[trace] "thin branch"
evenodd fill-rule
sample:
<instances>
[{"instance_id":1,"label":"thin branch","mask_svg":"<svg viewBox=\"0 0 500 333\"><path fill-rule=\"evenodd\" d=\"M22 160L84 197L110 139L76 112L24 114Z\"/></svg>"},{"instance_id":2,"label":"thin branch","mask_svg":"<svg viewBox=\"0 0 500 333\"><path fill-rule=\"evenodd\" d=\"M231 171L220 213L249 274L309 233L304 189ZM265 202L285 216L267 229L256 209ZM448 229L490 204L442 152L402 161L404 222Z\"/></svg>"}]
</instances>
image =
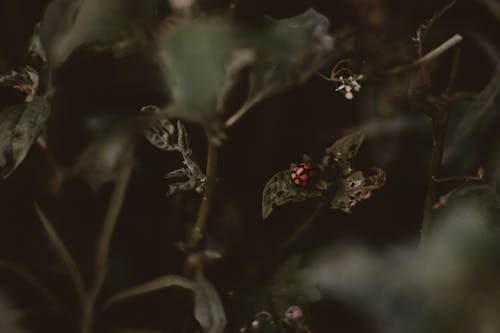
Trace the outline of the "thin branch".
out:
<instances>
[{"instance_id":1,"label":"thin branch","mask_svg":"<svg viewBox=\"0 0 500 333\"><path fill-rule=\"evenodd\" d=\"M318 218L321 214L326 206L326 202L322 200L317 206L313 212L285 242L277 249L275 257L275 261L277 261L284 257L300 240L308 231Z\"/></svg>"},{"instance_id":2,"label":"thin branch","mask_svg":"<svg viewBox=\"0 0 500 333\"><path fill-rule=\"evenodd\" d=\"M232 126L237 122L249 111L259 102L269 93L274 89L270 88L269 89L265 89L261 92L253 97L244 104L239 110L226 120L225 125L226 129Z\"/></svg>"},{"instance_id":3,"label":"thin branch","mask_svg":"<svg viewBox=\"0 0 500 333\"><path fill-rule=\"evenodd\" d=\"M202 237L204 227L208 219L211 209L213 201L218 160L218 155L219 147L208 138L208 147L206 171L206 177L205 190L203 194L202 202L198 214L197 219L193 228L188 244L188 248L192 249L195 248Z\"/></svg>"},{"instance_id":4,"label":"thin branch","mask_svg":"<svg viewBox=\"0 0 500 333\"><path fill-rule=\"evenodd\" d=\"M98 277L96 280L101 283L107 272L110 246L120 212L122 208L131 174L133 169L133 163L131 162L125 165L117 182L110 201L108 209L97 244L96 257L96 274Z\"/></svg>"},{"instance_id":5,"label":"thin branch","mask_svg":"<svg viewBox=\"0 0 500 333\"><path fill-rule=\"evenodd\" d=\"M455 34L455 35L431 51L411 64L399 66L389 70L389 74L397 74L408 71L420 66L431 62L441 55L461 42L462 42L463 38L460 34Z\"/></svg>"},{"instance_id":6,"label":"thin branch","mask_svg":"<svg viewBox=\"0 0 500 333\"><path fill-rule=\"evenodd\" d=\"M203 236L203 231L208 220L214 199L214 193L216 182L219 148L217 144L211 140L207 132L208 148L206 170L206 180L201 204L198 213L196 221L193 227L188 241L185 247L191 251L196 250ZM198 260L194 261L191 260L192 256L188 256L184 270L184 275L189 276L196 271L195 267L199 262Z\"/></svg>"},{"instance_id":7,"label":"thin branch","mask_svg":"<svg viewBox=\"0 0 500 333\"><path fill-rule=\"evenodd\" d=\"M434 182L439 183L451 182L458 181L481 181L485 180L481 177L479 176L452 176L454 177L449 177L437 179L433 179Z\"/></svg>"},{"instance_id":8,"label":"thin branch","mask_svg":"<svg viewBox=\"0 0 500 333\"><path fill-rule=\"evenodd\" d=\"M9 322L15 322L23 320L30 316L41 313L50 313L55 314L69 318L74 320L74 315L65 309L58 306L40 306L36 307L26 309L9 311L5 316Z\"/></svg>"},{"instance_id":9,"label":"thin branch","mask_svg":"<svg viewBox=\"0 0 500 333\"><path fill-rule=\"evenodd\" d=\"M3 260L0 260L0 269L4 269L9 271L16 275L23 280L35 288L39 293L45 297L52 306L57 306L59 303L55 296L52 293L45 285L28 270L24 267L16 263Z\"/></svg>"},{"instance_id":10,"label":"thin branch","mask_svg":"<svg viewBox=\"0 0 500 333\"><path fill-rule=\"evenodd\" d=\"M71 279L73 283L77 294L82 303L86 296L86 289L84 281L81 273L74 259L65 245L40 207L36 202L35 204L35 209L50 240L55 249L66 268Z\"/></svg>"},{"instance_id":11,"label":"thin branch","mask_svg":"<svg viewBox=\"0 0 500 333\"><path fill-rule=\"evenodd\" d=\"M94 321L95 311L97 300L100 294L106 278L108 271L109 252L112 239L118 218L124 202L128 185L133 168L133 162L129 161L123 168L117 180L108 208L100 235L97 244L94 281L91 289L86 296L82 308L81 333L88 333L92 332Z\"/></svg>"},{"instance_id":12,"label":"thin branch","mask_svg":"<svg viewBox=\"0 0 500 333\"><path fill-rule=\"evenodd\" d=\"M433 225L434 208L438 197L438 184L435 180L439 178L443 157L444 148L449 116L449 101L446 101L446 97L451 94L457 75L461 52L461 48L457 48L454 55L449 78L448 86L442 95L445 105L438 107L437 105L431 117L433 134L433 145L430 165L429 168L427 190L424 208L421 235L421 244L424 244L430 235Z\"/></svg>"}]
</instances>

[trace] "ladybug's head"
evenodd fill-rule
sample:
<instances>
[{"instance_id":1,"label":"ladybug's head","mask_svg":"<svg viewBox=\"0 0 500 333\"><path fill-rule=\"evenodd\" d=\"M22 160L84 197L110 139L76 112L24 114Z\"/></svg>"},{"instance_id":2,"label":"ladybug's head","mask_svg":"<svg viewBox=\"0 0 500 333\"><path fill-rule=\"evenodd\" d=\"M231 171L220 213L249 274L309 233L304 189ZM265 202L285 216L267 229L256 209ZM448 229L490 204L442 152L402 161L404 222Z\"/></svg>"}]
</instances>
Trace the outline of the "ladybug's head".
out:
<instances>
[{"instance_id":1,"label":"ladybug's head","mask_svg":"<svg viewBox=\"0 0 500 333\"><path fill-rule=\"evenodd\" d=\"M314 182L316 177L316 169L312 163L308 162L303 162L292 168L290 174L290 178L292 186L302 187L306 187Z\"/></svg>"}]
</instances>

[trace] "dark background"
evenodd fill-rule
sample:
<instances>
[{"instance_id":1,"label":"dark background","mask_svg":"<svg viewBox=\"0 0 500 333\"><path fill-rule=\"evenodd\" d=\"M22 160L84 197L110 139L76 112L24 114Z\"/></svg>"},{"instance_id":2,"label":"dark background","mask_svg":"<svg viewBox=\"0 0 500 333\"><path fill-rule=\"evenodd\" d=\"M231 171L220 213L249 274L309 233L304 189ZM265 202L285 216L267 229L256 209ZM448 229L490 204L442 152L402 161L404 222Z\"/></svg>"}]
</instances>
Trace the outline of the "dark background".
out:
<instances>
[{"instance_id":1,"label":"dark background","mask_svg":"<svg viewBox=\"0 0 500 333\"><path fill-rule=\"evenodd\" d=\"M377 80L364 81L362 91L351 102L335 92L335 84L314 76L306 83L271 98L260 104L231 129L221 151L215 205L210 219L208 244L224 252L224 259L207 266L207 274L223 297L233 331L260 310L258 302L246 302L249 291L262 289L266 280L255 278L253 271L314 210L315 202L288 205L277 209L265 223L261 218L261 193L266 182L274 173L300 160L303 152L319 161L325 147L352 130L368 125L367 139L355 163L361 170L377 165L387 171L387 184L369 200L360 204L351 215L329 210L322 215L296 251L309 254L326 246L352 241L380 249L402 242L414 241L419 234L427 178L426 171L431 149L431 136L426 116L413 109L406 98L404 84ZM87 276L91 271L95 236L105 210L111 186L107 184L97 193L78 180L68 180L59 195L49 194L45 187L48 166L45 151L35 146L27 159L10 179L0 180L0 257L25 265L42 277L71 307L76 307L70 284L34 212L33 201L40 202ZM184 239L197 211L199 197L193 193L165 198L167 183L161 176L181 163L177 155L156 150L144 141L139 144L137 163L112 248L112 267L105 293L110 293L164 274L180 272L185 257L175 244ZM262 1L248 0L237 3L240 15L246 19L257 19L265 14L277 17L295 16L311 5L330 19L332 34L346 30L353 31L355 47L351 54L339 54L338 58L353 57L360 68L372 69L410 61L416 57L411 39L418 26L447 4L447 1L390 1L376 0L336 1ZM498 47L499 20L480 1L458 0L454 8L441 19L431 32L426 47L427 51L458 32L465 37L457 89L479 93L488 81L495 66L477 43L478 34ZM163 327L169 332L183 332L192 306L189 295L177 289L137 298L115 307L100 322L101 327L116 326ZM26 47L33 28L40 19L47 1L19 0L0 0L0 70L4 72L23 64ZM352 332L373 332L369 320L347 306L332 299L311 305L310 314L315 332L330 332L334 329ZM471 164L459 160L446 164L447 175L472 174L480 166L487 166L498 151L498 116L492 118L464 149L463 154ZM3 272L0 276L0 290L17 308L37 304L41 301L13 277ZM23 323L34 332L70 332L74 330L73 323L46 315L33 315ZM194 151L203 166L206 149L202 131L194 125L189 127ZM447 79L450 56L444 55L434 73L435 90ZM0 97L2 107L21 98L14 91L2 91ZM332 68L333 62L322 70L326 74Z\"/></svg>"}]
</instances>

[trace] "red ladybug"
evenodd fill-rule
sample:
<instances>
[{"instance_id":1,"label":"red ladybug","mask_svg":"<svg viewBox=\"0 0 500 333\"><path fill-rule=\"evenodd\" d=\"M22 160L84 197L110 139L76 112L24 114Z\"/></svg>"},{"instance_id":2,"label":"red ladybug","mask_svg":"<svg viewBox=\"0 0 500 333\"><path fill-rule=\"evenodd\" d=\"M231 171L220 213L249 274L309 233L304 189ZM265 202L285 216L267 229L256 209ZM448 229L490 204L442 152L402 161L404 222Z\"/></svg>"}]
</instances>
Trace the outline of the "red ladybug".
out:
<instances>
[{"instance_id":1,"label":"red ladybug","mask_svg":"<svg viewBox=\"0 0 500 333\"><path fill-rule=\"evenodd\" d=\"M290 178L293 186L301 187L305 187L314 182L316 174L316 171L312 163L308 162L304 162L291 169Z\"/></svg>"}]
</instances>

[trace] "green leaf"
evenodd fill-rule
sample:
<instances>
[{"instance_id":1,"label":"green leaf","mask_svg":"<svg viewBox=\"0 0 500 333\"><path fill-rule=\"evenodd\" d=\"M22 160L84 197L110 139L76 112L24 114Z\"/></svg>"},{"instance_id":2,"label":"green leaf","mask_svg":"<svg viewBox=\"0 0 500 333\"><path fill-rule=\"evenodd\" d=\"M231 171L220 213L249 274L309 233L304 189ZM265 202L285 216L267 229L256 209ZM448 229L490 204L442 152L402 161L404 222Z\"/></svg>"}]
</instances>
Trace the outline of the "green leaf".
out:
<instances>
[{"instance_id":1,"label":"green leaf","mask_svg":"<svg viewBox=\"0 0 500 333\"><path fill-rule=\"evenodd\" d=\"M166 288L173 287L180 287L185 289L196 290L196 284L192 281L183 277L175 275L166 275L128 289L120 292L112 296L104 303L103 308L105 310L111 306L121 301L134 297L158 291Z\"/></svg>"},{"instance_id":2,"label":"green leaf","mask_svg":"<svg viewBox=\"0 0 500 333\"><path fill-rule=\"evenodd\" d=\"M345 212L350 212L352 208L362 201L366 200L371 197L372 191L378 189L384 185L386 177L384 171L380 169L374 169L374 174L365 177L362 171L357 171L353 173L346 178L339 178L334 195L330 202L330 207L333 209L339 209Z\"/></svg>"},{"instance_id":3,"label":"green leaf","mask_svg":"<svg viewBox=\"0 0 500 333\"><path fill-rule=\"evenodd\" d=\"M333 46L332 39L328 34L328 20L313 10L309 10L303 14L287 20L268 20L264 27L260 29L246 27L222 18L200 18L180 24L172 33L171 29L159 39L158 45L164 45L160 52L165 77L169 80L174 102L167 110L171 116L204 123L217 120L227 112L236 111L227 121L225 125L230 126L245 113L263 99L304 81L322 65ZM243 86L248 87L245 94L246 98L235 110L227 110L232 94Z\"/></svg>"},{"instance_id":4,"label":"green leaf","mask_svg":"<svg viewBox=\"0 0 500 333\"><path fill-rule=\"evenodd\" d=\"M140 1L130 0L54 0L47 8L41 23L40 29L42 45L46 52L49 62L56 67L62 64L75 49L84 44L92 42L109 42L121 39L130 40L136 37L146 27L158 23L157 8L159 1L155 0L144 0Z\"/></svg>"},{"instance_id":5,"label":"green leaf","mask_svg":"<svg viewBox=\"0 0 500 333\"><path fill-rule=\"evenodd\" d=\"M290 170L283 170L274 175L266 184L263 191L262 204L262 215L263 219L267 219L275 207L283 205L292 202L300 202L312 198L321 197L321 192L315 189L301 188L292 186L290 180Z\"/></svg>"},{"instance_id":6,"label":"green leaf","mask_svg":"<svg viewBox=\"0 0 500 333\"><path fill-rule=\"evenodd\" d=\"M197 287L195 293L195 307L194 316L202 328L204 333L222 333L227 323L225 312L220 298L217 292L210 282L205 278L201 272L199 272Z\"/></svg>"},{"instance_id":7,"label":"green leaf","mask_svg":"<svg viewBox=\"0 0 500 333\"><path fill-rule=\"evenodd\" d=\"M335 159L344 161L349 160L356 156L360 147L364 140L364 133L361 131L348 135L338 140L331 146L326 149L326 153L330 155Z\"/></svg>"},{"instance_id":8,"label":"green leaf","mask_svg":"<svg viewBox=\"0 0 500 333\"><path fill-rule=\"evenodd\" d=\"M0 167L1 173L4 178L8 177L19 165L25 158L32 145L38 137L50 113L50 107L46 99L42 98L36 98L30 103L24 103L10 107L0 113Z\"/></svg>"}]
</instances>

